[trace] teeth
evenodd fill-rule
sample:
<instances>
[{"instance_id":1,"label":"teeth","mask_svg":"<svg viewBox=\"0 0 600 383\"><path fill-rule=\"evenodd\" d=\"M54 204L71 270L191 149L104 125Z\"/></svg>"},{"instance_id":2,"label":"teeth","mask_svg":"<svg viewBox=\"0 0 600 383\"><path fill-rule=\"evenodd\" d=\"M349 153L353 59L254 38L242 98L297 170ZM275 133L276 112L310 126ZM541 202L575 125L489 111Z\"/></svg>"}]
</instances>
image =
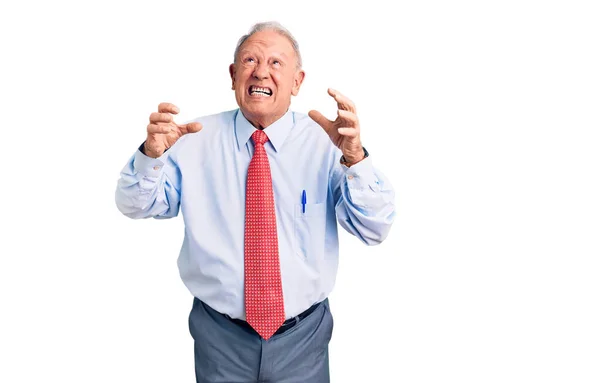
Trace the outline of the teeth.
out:
<instances>
[{"instance_id":1,"label":"teeth","mask_svg":"<svg viewBox=\"0 0 600 383\"><path fill-rule=\"evenodd\" d=\"M267 88L260 87L254 86L252 86L250 90L250 93L253 94L258 94L270 96L273 93Z\"/></svg>"}]
</instances>

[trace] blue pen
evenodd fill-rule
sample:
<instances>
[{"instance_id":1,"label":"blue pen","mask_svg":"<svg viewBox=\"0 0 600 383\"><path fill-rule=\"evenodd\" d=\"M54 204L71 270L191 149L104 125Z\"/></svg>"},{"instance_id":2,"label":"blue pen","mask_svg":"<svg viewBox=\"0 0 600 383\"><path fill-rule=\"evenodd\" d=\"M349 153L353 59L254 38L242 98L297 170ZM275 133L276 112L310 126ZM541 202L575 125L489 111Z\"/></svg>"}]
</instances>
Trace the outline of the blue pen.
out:
<instances>
[{"instance_id":1,"label":"blue pen","mask_svg":"<svg viewBox=\"0 0 600 383\"><path fill-rule=\"evenodd\" d=\"M302 195L302 210L303 214L305 213L306 203L306 192L307 191L303 190Z\"/></svg>"}]
</instances>

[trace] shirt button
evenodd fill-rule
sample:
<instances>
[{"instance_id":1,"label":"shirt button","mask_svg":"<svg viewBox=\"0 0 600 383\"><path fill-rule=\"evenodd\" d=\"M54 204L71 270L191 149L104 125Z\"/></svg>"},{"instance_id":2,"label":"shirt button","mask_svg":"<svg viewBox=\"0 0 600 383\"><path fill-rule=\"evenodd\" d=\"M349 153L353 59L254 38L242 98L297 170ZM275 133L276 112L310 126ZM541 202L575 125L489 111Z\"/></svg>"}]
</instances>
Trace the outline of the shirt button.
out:
<instances>
[{"instance_id":1,"label":"shirt button","mask_svg":"<svg viewBox=\"0 0 600 383\"><path fill-rule=\"evenodd\" d=\"M348 178L350 180L351 180L355 177L353 175L349 175Z\"/></svg>"},{"instance_id":2,"label":"shirt button","mask_svg":"<svg viewBox=\"0 0 600 383\"><path fill-rule=\"evenodd\" d=\"M157 165L158 166L154 166L153 169L156 171L160 169L161 167Z\"/></svg>"}]
</instances>

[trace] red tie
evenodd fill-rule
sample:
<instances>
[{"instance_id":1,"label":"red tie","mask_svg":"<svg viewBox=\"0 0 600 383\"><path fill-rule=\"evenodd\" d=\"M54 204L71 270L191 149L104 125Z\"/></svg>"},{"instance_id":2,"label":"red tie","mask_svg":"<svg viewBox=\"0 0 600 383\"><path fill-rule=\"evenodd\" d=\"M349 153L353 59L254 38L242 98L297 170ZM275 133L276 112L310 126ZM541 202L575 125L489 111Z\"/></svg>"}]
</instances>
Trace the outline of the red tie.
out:
<instances>
[{"instance_id":1,"label":"red tie","mask_svg":"<svg viewBox=\"0 0 600 383\"><path fill-rule=\"evenodd\" d=\"M248 169L246 196L246 207L244 247L245 255L245 298L246 320L263 339L269 339L283 323L285 319L278 248L277 228L273 194L273 188L269 163L264 144L268 139L267 135L261 130L257 130L251 135L256 147Z\"/></svg>"}]
</instances>

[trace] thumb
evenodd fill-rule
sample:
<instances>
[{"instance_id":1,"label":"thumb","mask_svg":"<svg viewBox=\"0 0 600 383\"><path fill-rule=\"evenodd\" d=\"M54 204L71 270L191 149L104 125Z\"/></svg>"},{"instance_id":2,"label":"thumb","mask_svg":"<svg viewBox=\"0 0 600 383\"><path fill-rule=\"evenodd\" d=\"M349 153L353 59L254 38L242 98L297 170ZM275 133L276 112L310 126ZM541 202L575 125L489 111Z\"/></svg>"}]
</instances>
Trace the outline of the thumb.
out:
<instances>
[{"instance_id":1,"label":"thumb","mask_svg":"<svg viewBox=\"0 0 600 383\"><path fill-rule=\"evenodd\" d=\"M311 119L313 120L327 131L333 122L329 120L319 112L315 110L311 110L308 114Z\"/></svg>"},{"instance_id":2,"label":"thumb","mask_svg":"<svg viewBox=\"0 0 600 383\"><path fill-rule=\"evenodd\" d=\"M201 123L197 122L193 122L183 125L178 125L181 130L183 134L199 132L203 127Z\"/></svg>"}]
</instances>

